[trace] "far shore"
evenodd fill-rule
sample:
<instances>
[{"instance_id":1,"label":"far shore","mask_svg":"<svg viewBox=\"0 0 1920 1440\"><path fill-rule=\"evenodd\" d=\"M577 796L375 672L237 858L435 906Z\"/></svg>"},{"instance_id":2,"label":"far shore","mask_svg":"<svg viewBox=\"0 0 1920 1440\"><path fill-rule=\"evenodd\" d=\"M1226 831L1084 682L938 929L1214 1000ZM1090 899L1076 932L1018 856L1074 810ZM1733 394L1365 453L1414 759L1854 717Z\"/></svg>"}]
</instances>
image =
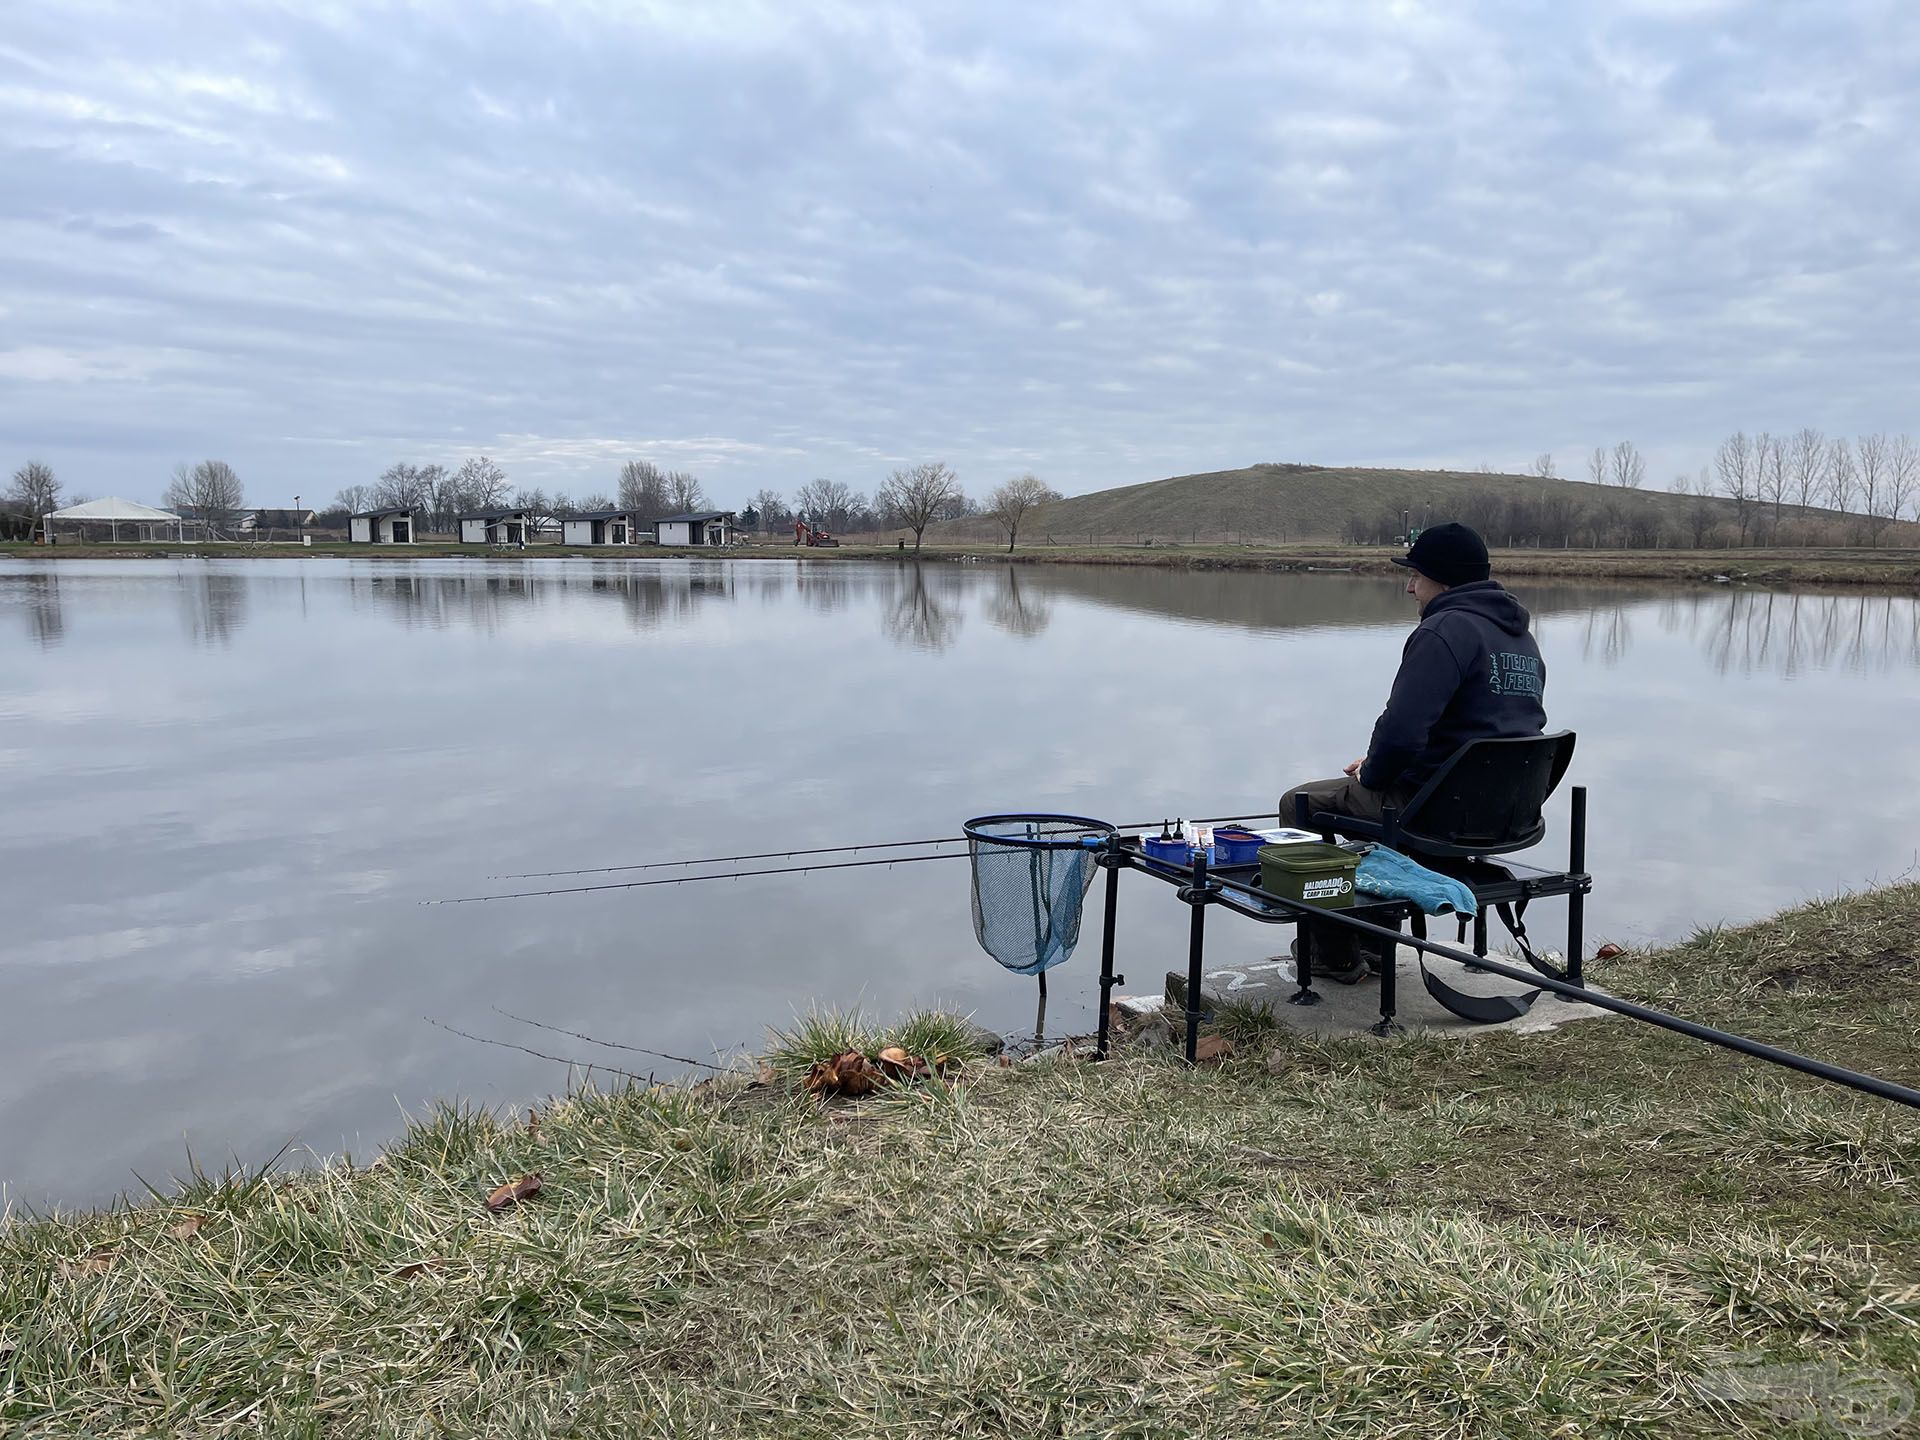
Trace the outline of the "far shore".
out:
<instances>
[{"instance_id":1,"label":"far shore","mask_svg":"<svg viewBox=\"0 0 1920 1440\"><path fill-rule=\"evenodd\" d=\"M1397 547L1310 543L1285 544L1171 543L1018 546L1010 553L1003 544L942 541L915 548L894 543L850 543L835 547L800 547L774 536L721 550L654 547L584 547L542 543L518 551L431 541L407 546L374 546L341 542L191 543L155 542L73 543L48 546L0 542L0 557L38 560L137 559L193 557L229 559L355 558L394 561L464 558L481 560L694 558L740 560L793 559L819 561L917 558L922 561L1112 565L1176 569L1391 574ZM1605 550L1513 548L1493 551L1495 575L1570 580L1624 579L1706 584L1859 586L1906 591L1920 590L1920 549L1822 548Z\"/></svg>"}]
</instances>

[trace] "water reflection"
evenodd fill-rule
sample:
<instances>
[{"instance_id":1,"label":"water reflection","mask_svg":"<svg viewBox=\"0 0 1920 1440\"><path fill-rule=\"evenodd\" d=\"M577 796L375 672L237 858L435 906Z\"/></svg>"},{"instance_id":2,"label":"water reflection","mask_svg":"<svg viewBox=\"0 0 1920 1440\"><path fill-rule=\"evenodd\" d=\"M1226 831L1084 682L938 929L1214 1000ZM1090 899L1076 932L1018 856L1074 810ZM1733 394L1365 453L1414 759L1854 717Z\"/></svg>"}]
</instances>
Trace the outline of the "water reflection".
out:
<instances>
[{"instance_id":1,"label":"water reflection","mask_svg":"<svg viewBox=\"0 0 1920 1440\"><path fill-rule=\"evenodd\" d=\"M407 625L435 628L466 627L490 634L558 599L578 595L619 605L633 629L646 631L681 622L705 603L735 599L736 573L722 564L670 569L597 568L593 572L491 569L474 574L440 574L402 571L356 574L348 579L356 608L380 608Z\"/></svg>"},{"instance_id":2,"label":"water reflection","mask_svg":"<svg viewBox=\"0 0 1920 1440\"><path fill-rule=\"evenodd\" d=\"M707 607L729 605L746 596L774 610L794 599L820 616L873 607L889 641L937 654L958 643L967 611L976 609L994 629L1026 639L1043 635L1061 604L1082 603L1137 615L1258 631L1317 631L1412 626L1414 611L1397 583L1385 578L1018 564L962 566L916 561L867 563L800 559L795 561L493 562L354 563L342 567L351 605L412 627L494 632L563 604L615 605L637 633L675 627ZM1628 660L1640 625L1650 621L1664 634L1690 637L1717 673L1795 675L1810 671L1920 666L1920 599L1896 594L1662 589L1520 579L1513 586L1544 627L1573 621L1583 661L1611 668ZM48 650L71 640L70 617L76 596L160 582L172 591L187 637L196 647L227 647L283 577L246 562L200 562L142 572L114 563L64 562L0 572L0 604L17 608L35 645ZM304 619L311 566L303 566L297 582ZM320 584L339 584L342 572L314 572Z\"/></svg>"},{"instance_id":3,"label":"water reflection","mask_svg":"<svg viewBox=\"0 0 1920 1440\"><path fill-rule=\"evenodd\" d=\"M900 566L897 588L883 610L883 630L896 643L934 652L946 650L957 640L963 621L959 598L965 579L948 567L931 573L918 561Z\"/></svg>"},{"instance_id":4,"label":"water reflection","mask_svg":"<svg viewBox=\"0 0 1920 1440\"><path fill-rule=\"evenodd\" d=\"M183 570L179 599L183 624L189 640L197 646L228 646L247 620L251 594L249 577L242 571L215 569L202 565Z\"/></svg>"},{"instance_id":5,"label":"water reflection","mask_svg":"<svg viewBox=\"0 0 1920 1440\"><path fill-rule=\"evenodd\" d=\"M1773 673L1787 678L1836 668L1883 671L1898 667L1920 667L1920 599L1888 594L1831 594L1740 590L1716 592L1677 592L1589 606L1582 615L1582 657L1610 667L1624 660L1632 649L1634 616L1652 613L1664 633L1690 638L1718 674Z\"/></svg>"},{"instance_id":6,"label":"water reflection","mask_svg":"<svg viewBox=\"0 0 1920 1440\"><path fill-rule=\"evenodd\" d=\"M49 571L13 577L25 595L24 610L29 630L39 648L50 649L58 645L64 637L65 625L57 576Z\"/></svg>"},{"instance_id":7,"label":"water reflection","mask_svg":"<svg viewBox=\"0 0 1920 1440\"><path fill-rule=\"evenodd\" d=\"M987 616L993 624L1009 633L1024 637L1034 637L1044 632L1051 620L1051 607L1045 597L1044 589L1030 579L1023 582L1019 566L1006 566L1000 583L987 601Z\"/></svg>"}]
</instances>

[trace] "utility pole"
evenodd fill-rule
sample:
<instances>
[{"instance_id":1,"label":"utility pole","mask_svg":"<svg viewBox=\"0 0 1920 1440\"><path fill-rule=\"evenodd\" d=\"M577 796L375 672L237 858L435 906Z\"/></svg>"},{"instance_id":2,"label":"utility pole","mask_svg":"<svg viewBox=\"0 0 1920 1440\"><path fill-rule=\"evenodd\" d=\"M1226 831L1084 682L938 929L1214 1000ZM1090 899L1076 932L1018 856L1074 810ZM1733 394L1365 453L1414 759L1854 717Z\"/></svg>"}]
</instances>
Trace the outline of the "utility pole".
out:
<instances>
[{"instance_id":1,"label":"utility pole","mask_svg":"<svg viewBox=\"0 0 1920 1440\"><path fill-rule=\"evenodd\" d=\"M294 503L297 531L297 538L304 544L304 519L300 503L300 497L297 493L294 497Z\"/></svg>"}]
</instances>

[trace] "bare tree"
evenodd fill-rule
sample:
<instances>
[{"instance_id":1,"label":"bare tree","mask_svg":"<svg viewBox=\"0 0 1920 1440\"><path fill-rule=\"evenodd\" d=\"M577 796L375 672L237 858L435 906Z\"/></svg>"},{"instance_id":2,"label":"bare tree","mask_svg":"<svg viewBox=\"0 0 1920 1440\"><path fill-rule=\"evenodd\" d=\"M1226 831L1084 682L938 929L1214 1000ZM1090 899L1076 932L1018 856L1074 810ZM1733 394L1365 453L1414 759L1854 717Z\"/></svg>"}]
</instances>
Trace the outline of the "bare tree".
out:
<instances>
[{"instance_id":1,"label":"bare tree","mask_svg":"<svg viewBox=\"0 0 1920 1440\"><path fill-rule=\"evenodd\" d=\"M1752 510L1757 501L1757 487L1753 444L1745 432L1737 432L1722 442L1714 456L1720 492L1734 503L1741 545L1745 546L1753 517Z\"/></svg>"},{"instance_id":2,"label":"bare tree","mask_svg":"<svg viewBox=\"0 0 1920 1440\"><path fill-rule=\"evenodd\" d=\"M876 502L881 512L914 532L916 551L920 548L925 527L948 505L959 488L956 474L943 462L935 461L895 470L876 494Z\"/></svg>"},{"instance_id":3,"label":"bare tree","mask_svg":"<svg viewBox=\"0 0 1920 1440\"><path fill-rule=\"evenodd\" d=\"M665 496L668 507L674 513L683 514L701 511L711 503L700 480L689 472L673 471L665 475Z\"/></svg>"},{"instance_id":4,"label":"bare tree","mask_svg":"<svg viewBox=\"0 0 1920 1440\"><path fill-rule=\"evenodd\" d=\"M42 461L28 461L13 473L7 498L11 505L37 524L47 513L60 508L60 485L53 469Z\"/></svg>"},{"instance_id":5,"label":"bare tree","mask_svg":"<svg viewBox=\"0 0 1920 1440\"><path fill-rule=\"evenodd\" d=\"M551 515L557 518L566 518L576 513L581 507L565 492L556 492L551 498L549 507Z\"/></svg>"},{"instance_id":6,"label":"bare tree","mask_svg":"<svg viewBox=\"0 0 1920 1440\"><path fill-rule=\"evenodd\" d=\"M800 488L796 496L796 511L817 526L823 523L831 530L845 530L857 498L847 485L825 478L816 478Z\"/></svg>"},{"instance_id":7,"label":"bare tree","mask_svg":"<svg viewBox=\"0 0 1920 1440\"><path fill-rule=\"evenodd\" d=\"M578 512L591 513L612 511L616 509L615 501L603 492L593 492L579 501L576 508ZM560 510L560 498L556 497L556 513L567 513Z\"/></svg>"},{"instance_id":8,"label":"bare tree","mask_svg":"<svg viewBox=\"0 0 1920 1440\"><path fill-rule=\"evenodd\" d=\"M1874 540L1878 539L1878 528L1874 519L1883 507L1888 478L1891 444L1888 436L1883 433L1859 436L1857 443L1858 469L1858 513L1866 519L1865 529Z\"/></svg>"},{"instance_id":9,"label":"bare tree","mask_svg":"<svg viewBox=\"0 0 1920 1440\"><path fill-rule=\"evenodd\" d=\"M1550 452L1543 452L1535 457L1531 466L1531 473L1540 478L1557 478L1553 457Z\"/></svg>"},{"instance_id":10,"label":"bare tree","mask_svg":"<svg viewBox=\"0 0 1920 1440\"><path fill-rule=\"evenodd\" d=\"M752 496L749 502L751 508L759 515L762 532L770 534L786 515L785 503L779 492L763 487Z\"/></svg>"},{"instance_id":11,"label":"bare tree","mask_svg":"<svg viewBox=\"0 0 1920 1440\"><path fill-rule=\"evenodd\" d=\"M242 483L233 468L224 461L207 460L190 467L183 464L177 467L166 491L165 501L171 509L190 508L212 535L229 531L245 503Z\"/></svg>"},{"instance_id":12,"label":"bare tree","mask_svg":"<svg viewBox=\"0 0 1920 1440\"><path fill-rule=\"evenodd\" d=\"M1587 466L1591 483L1602 486L1607 483L1609 470L1608 453L1604 446L1596 446L1588 457Z\"/></svg>"},{"instance_id":13,"label":"bare tree","mask_svg":"<svg viewBox=\"0 0 1920 1440\"><path fill-rule=\"evenodd\" d=\"M1770 538L1777 536L1781 512L1789 486L1785 439L1763 432L1755 440L1759 500L1771 508Z\"/></svg>"},{"instance_id":14,"label":"bare tree","mask_svg":"<svg viewBox=\"0 0 1920 1440\"><path fill-rule=\"evenodd\" d=\"M1039 506L1059 500L1061 496L1032 474L1028 472L995 488L988 497L988 513L1005 528L1009 536L1008 554L1013 552L1019 528L1028 514Z\"/></svg>"},{"instance_id":15,"label":"bare tree","mask_svg":"<svg viewBox=\"0 0 1920 1440\"><path fill-rule=\"evenodd\" d=\"M666 476L650 461L637 459L626 462L621 468L618 491L620 506L633 514L639 520L654 521L673 512L667 501Z\"/></svg>"},{"instance_id":16,"label":"bare tree","mask_svg":"<svg viewBox=\"0 0 1920 1440\"><path fill-rule=\"evenodd\" d=\"M510 483L506 470L489 457L483 455L466 459L452 477L459 494L462 508L484 509L498 507L508 494Z\"/></svg>"},{"instance_id":17,"label":"bare tree","mask_svg":"<svg viewBox=\"0 0 1920 1440\"><path fill-rule=\"evenodd\" d=\"M1852 449L1843 435L1832 440L1826 462L1826 489L1824 499L1829 508L1844 513L1852 508L1857 477Z\"/></svg>"},{"instance_id":18,"label":"bare tree","mask_svg":"<svg viewBox=\"0 0 1920 1440\"><path fill-rule=\"evenodd\" d=\"M431 509L438 481L445 473L437 466L417 466L407 462L397 462L384 471L374 485L371 500L374 505L423 511Z\"/></svg>"},{"instance_id":19,"label":"bare tree","mask_svg":"<svg viewBox=\"0 0 1920 1440\"><path fill-rule=\"evenodd\" d=\"M1614 447L1611 457L1610 477L1614 485L1626 489L1640 489L1644 483L1646 472L1645 462L1631 441L1623 441Z\"/></svg>"},{"instance_id":20,"label":"bare tree","mask_svg":"<svg viewBox=\"0 0 1920 1440\"><path fill-rule=\"evenodd\" d=\"M1909 504L1920 491L1920 451L1909 436L1904 433L1894 438L1889 448L1888 478L1882 515L1889 522L1897 522L1902 518Z\"/></svg>"},{"instance_id":21,"label":"bare tree","mask_svg":"<svg viewBox=\"0 0 1920 1440\"><path fill-rule=\"evenodd\" d=\"M351 515L361 513L370 508L371 488L360 484L352 484L341 488L337 493L334 502L334 507Z\"/></svg>"},{"instance_id":22,"label":"bare tree","mask_svg":"<svg viewBox=\"0 0 1920 1440\"><path fill-rule=\"evenodd\" d=\"M1829 447L1823 433L1811 427L1804 427L1791 437L1786 446L1788 454L1788 479L1794 499L1803 519L1815 500L1826 489Z\"/></svg>"}]
</instances>

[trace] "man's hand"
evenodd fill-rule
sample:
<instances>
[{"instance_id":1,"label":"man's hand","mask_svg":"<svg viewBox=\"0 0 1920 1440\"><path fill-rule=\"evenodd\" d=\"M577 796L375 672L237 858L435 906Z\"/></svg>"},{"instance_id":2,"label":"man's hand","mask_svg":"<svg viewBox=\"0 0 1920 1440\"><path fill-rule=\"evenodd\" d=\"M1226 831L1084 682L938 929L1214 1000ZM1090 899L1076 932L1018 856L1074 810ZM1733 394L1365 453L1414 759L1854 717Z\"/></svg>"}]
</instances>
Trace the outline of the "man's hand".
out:
<instances>
[{"instance_id":1,"label":"man's hand","mask_svg":"<svg viewBox=\"0 0 1920 1440\"><path fill-rule=\"evenodd\" d=\"M1352 762L1344 768L1343 774L1351 778L1358 778L1359 773L1365 762L1365 756Z\"/></svg>"}]
</instances>

